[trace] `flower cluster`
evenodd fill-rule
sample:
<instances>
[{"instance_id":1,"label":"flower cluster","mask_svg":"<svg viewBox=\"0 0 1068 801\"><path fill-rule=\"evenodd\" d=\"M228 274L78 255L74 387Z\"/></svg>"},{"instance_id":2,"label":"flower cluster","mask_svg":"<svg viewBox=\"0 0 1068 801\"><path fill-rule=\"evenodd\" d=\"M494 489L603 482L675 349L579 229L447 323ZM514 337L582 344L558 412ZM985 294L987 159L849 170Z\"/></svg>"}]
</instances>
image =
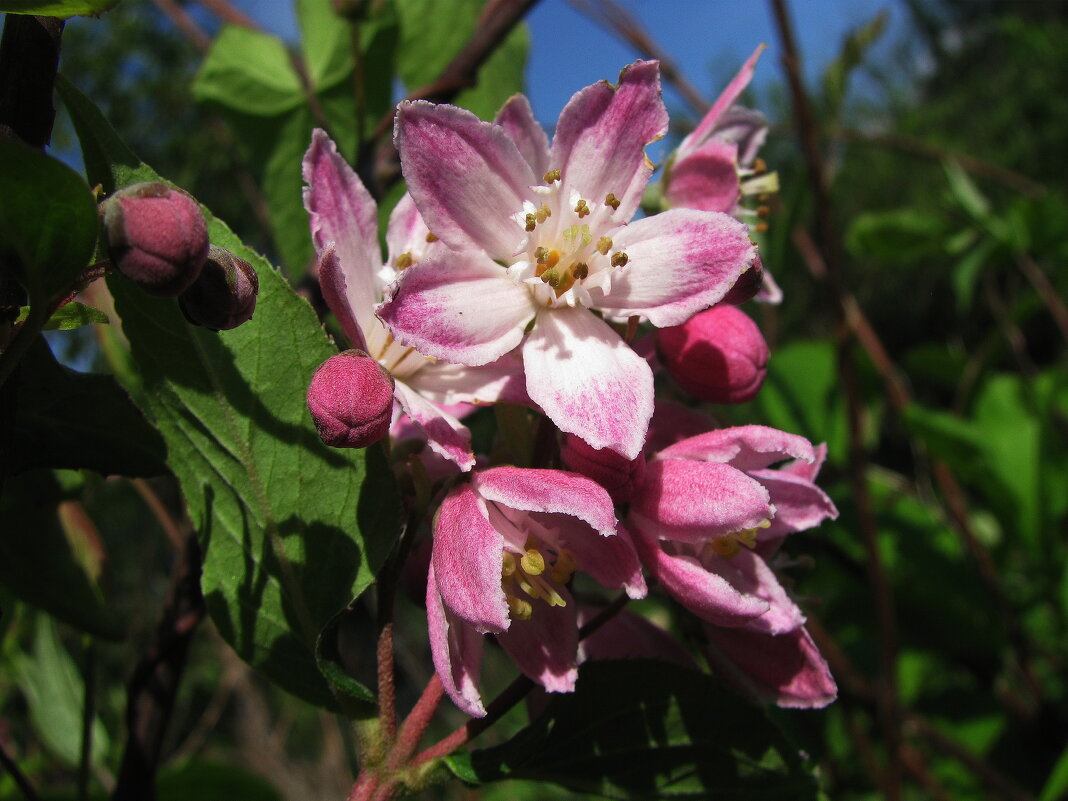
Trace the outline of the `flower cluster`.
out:
<instances>
[{"instance_id":1,"label":"flower cluster","mask_svg":"<svg viewBox=\"0 0 1068 801\"><path fill-rule=\"evenodd\" d=\"M769 351L755 323L733 304L777 294L750 237L752 210L745 199L775 190L775 181L755 156L767 130L762 115L733 105L752 75L759 49L667 164L660 195L669 207L635 218L654 169L644 149L668 131L657 62L636 62L623 70L616 85L601 81L576 93L561 113L551 143L522 95L508 101L491 124L456 106L404 101L396 110L395 139L408 192L390 214L385 260L379 251L376 203L326 135L317 130L304 162L305 192L323 296L353 349L325 364L309 388L309 406L324 439L335 446L364 446L391 431L395 439L414 431L438 461L439 486L425 599L435 668L449 697L470 716L486 714L477 683L486 636L491 634L524 673L551 693L573 690L579 661L606 649L580 647L576 574L635 599L647 594L643 571L705 625L705 652L724 676L761 698L786 706L822 706L835 698L835 684L804 626L805 618L772 569L781 540L838 513L814 482L825 453L801 437L759 426L715 428L701 416L656 397L655 373L665 366L664 389L716 403L741 403L757 395L765 375ZM518 467L519 455L476 454L463 417L478 406L502 401L532 409L552 443ZM619 633L631 632L636 644L607 651L631 654L663 638L621 621Z\"/></svg>"}]
</instances>

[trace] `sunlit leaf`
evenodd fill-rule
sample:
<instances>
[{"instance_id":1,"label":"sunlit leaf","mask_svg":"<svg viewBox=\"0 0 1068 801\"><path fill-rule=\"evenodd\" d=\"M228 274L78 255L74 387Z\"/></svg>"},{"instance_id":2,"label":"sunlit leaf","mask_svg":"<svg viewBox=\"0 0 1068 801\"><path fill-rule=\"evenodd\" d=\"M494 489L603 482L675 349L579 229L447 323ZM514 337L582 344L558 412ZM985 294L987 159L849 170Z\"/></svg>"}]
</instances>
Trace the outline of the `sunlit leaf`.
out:
<instances>
[{"instance_id":1,"label":"sunlit leaf","mask_svg":"<svg viewBox=\"0 0 1068 801\"><path fill-rule=\"evenodd\" d=\"M224 27L214 42L193 83L193 96L199 101L213 101L244 113L266 116L272 116L292 109L303 101L304 95L300 80L284 44L277 38L245 27L233 25Z\"/></svg>"}]
</instances>

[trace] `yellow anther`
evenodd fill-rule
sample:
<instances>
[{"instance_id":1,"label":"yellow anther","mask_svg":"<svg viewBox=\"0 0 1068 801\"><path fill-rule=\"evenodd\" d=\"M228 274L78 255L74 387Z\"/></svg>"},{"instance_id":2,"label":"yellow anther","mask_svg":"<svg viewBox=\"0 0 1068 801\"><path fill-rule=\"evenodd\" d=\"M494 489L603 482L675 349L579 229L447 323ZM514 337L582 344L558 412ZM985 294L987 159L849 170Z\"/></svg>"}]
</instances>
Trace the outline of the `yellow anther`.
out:
<instances>
[{"instance_id":1,"label":"yellow anther","mask_svg":"<svg viewBox=\"0 0 1068 801\"><path fill-rule=\"evenodd\" d=\"M545 222L545 220L551 217L551 210L547 204L544 204L535 211L535 219L540 224Z\"/></svg>"},{"instance_id":2,"label":"yellow anther","mask_svg":"<svg viewBox=\"0 0 1068 801\"><path fill-rule=\"evenodd\" d=\"M428 232L425 237L426 243L432 243L438 241L439 238L431 232Z\"/></svg>"},{"instance_id":3,"label":"yellow anther","mask_svg":"<svg viewBox=\"0 0 1068 801\"><path fill-rule=\"evenodd\" d=\"M613 247L613 240L607 236L602 236L598 241L596 247L597 251L603 255L607 255L608 251Z\"/></svg>"},{"instance_id":4,"label":"yellow anther","mask_svg":"<svg viewBox=\"0 0 1068 801\"><path fill-rule=\"evenodd\" d=\"M605 205L610 206L613 210L618 210L621 202L613 193L609 193L605 199Z\"/></svg>"},{"instance_id":5,"label":"yellow anther","mask_svg":"<svg viewBox=\"0 0 1068 801\"><path fill-rule=\"evenodd\" d=\"M502 566L502 578L509 578L516 572L516 563L515 556L510 552L506 551L503 553Z\"/></svg>"},{"instance_id":6,"label":"yellow anther","mask_svg":"<svg viewBox=\"0 0 1068 801\"><path fill-rule=\"evenodd\" d=\"M729 535L715 538L708 543L713 552L724 558L732 558L739 553L740 547L737 540Z\"/></svg>"},{"instance_id":7,"label":"yellow anther","mask_svg":"<svg viewBox=\"0 0 1068 801\"><path fill-rule=\"evenodd\" d=\"M765 205L759 205L756 210L757 215L762 218L767 218L770 213L770 208Z\"/></svg>"},{"instance_id":8,"label":"yellow anther","mask_svg":"<svg viewBox=\"0 0 1068 801\"><path fill-rule=\"evenodd\" d=\"M757 157L754 161L753 165L753 169L754 173L759 174L763 173L767 171L767 165L763 158Z\"/></svg>"},{"instance_id":9,"label":"yellow anther","mask_svg":"<svg viewBox=\"0 0 1068 801\"><path fill-rule=\"evenodd\" d=\"M413 255L409 252L405 252L398 256L395 262L397 269L402 271L411 266L414 262Z\"/></svg>"},{"instance_id":10,"label":"yellow anther","mask_svg":"<svg viewBox=\"0 0 1068 801\"><path fill-rule=\"evenodd\" d=\"M543 177L546 184L551 184L557 181L561 180L561 171L558 169L553 169L546 172Z\"/></svg>"},{"instance_id":11,"label":"yellow anther","mask_svg":"<svg viewBox=\"0 0 1068 801\"><path fill-rule=\"evenodd\" d=\"M535 230L537 223L536 217L534 213L527 213L525 216L525 230L528 232L532 232Z\"/></svg>"},{"instance_id":12,"label":"yellow anther","mask_svg":"<svg viewBox=\"0 0 1068 801\"><path fill-rule=\"evenodd\" d=\"M579 218L583 218L591 213L586 200L582 199L579 199L574 209Z\"/></svg>"},{"instance_id":13,"label":"yellow anther","mask_svg":"<svg viewBox=\"0 0 1068 801\"><path fill-rule=\"evenodd\" d=\"M520 589L531 598L536 599L542 597L542 593L539 587L521 576L523 574L519 574L520 578L517 578L517 583Z\"/></svg>"},{"instance_id":14,"label":"yellow anther","mask_svg":"<svg viewBox=\"0 0 1068 801\"><path fill-rule=\"evenodd\" d=\"M754 226L754 229L758 232L762 233L768 231L769 229L768 223L761 221Z\"/></svg>"},{"instance_id":15,"label":"yellow anther","mask_svg":"<svg viewBox=\"0 0 1068 801\"><path fill-rule=\"evenodd\" d=\"M629 259L628 255L624 252L620 251L612 255L611 260L611 266L616 267L623 267L628 263Z\"/></svg>"},{"instance_id":16,"label":"yellow anther","mask_svg":"<svg viewBox=\"0 0 1068 801\"><path fill-rule=\"evenodd\" d=\"M584 262L577 262L571 266L571 275L577 280L585 279L589 273L588 265Z\"/></svg>"},{"instance_id":17,"label":"yellow anther","mask_svg":"<svg viewBox=\"0 0 1068 801\"><path fill-rule=\"evenodd\" d=\"M514 596L508 595L506 599L511 618L515 620L529 620L533 612L533 607L529 602Z\"/></svg>"},{"instance_id":18,"label":"yellow anther","mask_svg":"<svg viewBox=\"0 0 1068 801\"><path fill-rule=\"evenodd\" d=\"M549 252L547 248L540 246L535 249L535 256L537 264L547 264L549 256Z\"/></svg>"},{"instance_id":19,"label":"yellow anther","mask_svg":"<svg viewBox=\"0 0 1068 801\"><path fill-rule=\"evenodd\" d=\"M521 557L520 562L523 571L530 576L537 576L544 572L546 566L545 559L541 552L535 548L528 548L524 556Z\"/></svg>"},{"instance_id":20,"label":"yellow anther","mask_svg":"<svg viewBox=\"0 0 1068 801\"><path fill-rule=\"evenodd\" d=\"M755 527L754 529L746 529L733 534L734 539L742 545L749 549L752 549L756 547L757 533Z\"/></svg>"}]
</instances>

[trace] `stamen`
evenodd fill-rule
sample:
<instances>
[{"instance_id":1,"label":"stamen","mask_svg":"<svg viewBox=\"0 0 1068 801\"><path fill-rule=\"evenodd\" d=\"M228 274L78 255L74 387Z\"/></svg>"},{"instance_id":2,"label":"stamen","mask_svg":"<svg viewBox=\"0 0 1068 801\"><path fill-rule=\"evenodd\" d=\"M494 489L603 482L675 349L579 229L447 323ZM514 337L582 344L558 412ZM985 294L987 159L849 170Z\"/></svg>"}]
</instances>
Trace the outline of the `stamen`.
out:
<instances>
[{"instance_id":1,"label":"stamen","mask_svg":"<svg viewBox=\"0 0 1068 801\"><path fill-rule=\"evenodd\" d=\"M558 169L554 169L547 171L543 177L546 184L550 184L561 180L561 171Z\"/></svg>"},{"instance_id":2,"label":"stamen","mask_svg":"<svg viewBox=\"0 0 1068 801\"><path fill-rule=\"evenodd\" d=\"M577 238L581 238L582 245L588 245L592 240L592 235L588 224L570 226L561 233L565 241L572 242Z\"/></svg>"},{"instance_id":3,"label":"stamen","mask_svg":"<svg viewBox=\"0 0 1068 801\"><path fill-rule=\"evenodd\" d=\"M628 263L629 259L628 255L624 252L620 251L612 255L611 260L611 266L616 267L623 267Z\"/></svg>"},{"instance_id":4,"label":"stamen","mask_svg":"<svg viewBox=\"0 0 1068 801\"><path fill-rule=\"evenodd\" d=\"M609 193L605 199L605 205L610 206L614 211L619 209L621 202L613 193Z\"/></svg>"},{"instance_id":5,"label":"stamen","mask_svg":"<svg viewBox=\"0 0 1068 801\"><path fill-rule=\"evenodd\" d=\"M511 618L515 620L528 620L532 617L533 607L529 602L512 595L505 595Z\"/></svg>"},{"instance_id":6,"label":"stamen","mask_svg":"<svg viewBox=\"0 0 1068 801\"><path fill-rule=\"evenodd\" d=\"M535 548L528 548L525 554L520 560L520 564L524 572L530 576L537 576L544 572L546 565L544 556Z\"/></svg>"},{"instance_id":7,"label":"stamen","mask_svg":"<svg viewBox=\"0 0 1068 801\"><path fill-rule=\"evenodd\" d=\"M527 213L525 216L525 230L528 232L532 232L535 230L537 223L536 215L533 213Z\"/></svg>"},{"instance_id":8,"label":"stamen","mask_svg":"<svg viewBox=\"0 0 1068 801\"><path fill-rule=\"evenodd\" d=\"M549 253L548 249L542 246L538 246L535 251L535 256L537 264L546 264L549 257Z\"/></svg>"},{"instance_id":9,"label":"stamen","mask_svg":"<svg viewBox=\"0 0 1068 801\"><path fill-rule=\"evenodd\" d=\"M574 209L575 213L579 216L580 220L591 213L586 200L582 199L579 199Z\"/></svg>"},{"instance_id":10,"label":"stamen","mask_svg":"<svg viewBox=\"0 0 1068 801\"><path fill-rule=\"evenodd\" d=\"M398 256L395 262L397 269L402 271L411 266L414 262L411 252L406 252Z\"/></svg>"},{"instance_id":11,"label":"stamen","mask_svg":"<svg viewBox=\"0 0 1068 801\"><path fill-rule=\"evenodd\" d=\"M596 247L597 251L603 255L607 255L608 251L612 248L613 244L612 239L607 236L602 236L598 241Z\"/></svg>"},{"instance_id":12,"label":"stamen","mask_svg":"<svg viewBox=\"0 0 1068 801\"><path fill-rule=\"evenodd\" d=\"M512 576L516 570L516 562L515 557L511 552L505 551L503 555L502 566L502 578L506 579Z\"/></svg>"},{"instance_id":13,"label":"stamen","mask_svg":"<svg viewBox=\"0 0 1068 801\"><path fill-rule=\"evenodd\" d=\"M432 243L438 241L439 239L437 236L430 232L429 231L426 235L425 239L427 243Z\"/></svg>"},{"instance_id":14,"label":"stamen","mask_svg":"<svg viewBox=\"0 0 1068 801\"><path fill-rule=\"evenodd\" d=\"M535 211L535 219L540 224L545 222L545 220L551 217L551 210L547 204L544 204Z\"/></svg>"},{"instance_id":15,"label":"stamen","mask_svg":"<svg viewBox=\"0 0 1068 801\"><path fill-rule=\"evenodd\" d=\"M756 174L760 174L767 171L767 165L763 158L757 157L753 163L753 169Z\"/></svg>"},{"instance_id":16,"label":"stamen","mask_svg":"<svg viewBox=\"0 0 1068 801\"><path fill-rule=\"evenodd\" d=\"M722 557L730 559L736 556L740 551L739 542L729 535L713 538L708 544L712 551Z\"/></svg>"},{"instance_id":17,"label":"stamen","mask_svg":"<svg viewBox=\"0 0 1068 801\"><path fill-rule=\"evenodd\" d=\"M571 269L571 273L576 280L585 279L589 273L588 265L584 262L579 262L572 265Z\"/></svg>"}]
</instances>

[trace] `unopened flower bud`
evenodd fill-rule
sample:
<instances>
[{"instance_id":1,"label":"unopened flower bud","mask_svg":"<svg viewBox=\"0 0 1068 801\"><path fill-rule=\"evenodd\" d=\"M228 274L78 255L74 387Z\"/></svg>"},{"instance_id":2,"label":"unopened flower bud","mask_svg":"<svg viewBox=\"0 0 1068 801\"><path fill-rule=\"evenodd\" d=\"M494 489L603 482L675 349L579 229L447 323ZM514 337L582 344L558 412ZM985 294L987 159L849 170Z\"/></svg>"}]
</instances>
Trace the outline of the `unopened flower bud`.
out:
<instances>
[{"instance_id":1,"label":"unopened flower bud","mask_svg":"<svg viewBox=\"0 0 1068 801\"><path fill-rule=\"evenodd\" d=\"M566 434L560 454L563 462L568 469L594 480L607 490L613 502L617 504L626 503L643 476L645 468L644 454L640 454L636 459L630 460L610 449L595 449L577 436Z\"/></svg>"},{"instance_id":2,"label":"unopened flower bud","mask_svg":"<svg viewBox=\"0 0 1068 801\"><path fill-rule=\"evenodd\" d=\"M258 277L252 265L223 248L211 246L207 258L199 275L192 285L179 296L179 308L190 322L216 331L233 329L252 318L255 309L258 291Z\"/></svg>"},{"instance_id":3,"label":"unopened flower bud","mask_svg":"<svg viewBox=\"0 0 1068 801\"><path fill-rule=\"evenodd\" d=\"M761 288L763 280L763 266L758 256L752 264L738 279L723 299L722 303L738 306L755 297Z\"/></svg>"},{"instance_id":4,"label":"unopened flower bud","mask_svg":"<svg viewBox=\"0 0 1068 801\"><path fill-rule=\"evenodd\" d=\"M106 233L109 257L116 268L151 294L163 296L177 296L197 278L208 253L209 243L206 222L197 202L188 194L158 182L144 182L124 188L113 195L103 204L103 220Z\"/></svg>"},{"instance_id":5,"label":"unopened flower bud","mask_svg":"<svg viewBox=\"0 0 1068 801\"><path fill-rule=\"evenodd\" d=\"M335 447L361 448L373 444L387 434L390 425L393 403L394 380L391 374L365 352L353 349L331 357L319 367L313 377L307 393L308 406L320 437L325 444Z\"/></svg>"},{"instance_id":6,"label":"unopened flower bud","mask_svg":"<svg viewBox=\"0 0 1068 801\"><path fill-rule=\"evenodd\" d=\"M682 325L657 330L659 350L666 369L681 388L700 399L717 403L741 403L750 400L757 394L765 378L769 352L765 341L757 326L745 313L730 305L720 305L697 314Z\"/></svg>"}]
</instances>

